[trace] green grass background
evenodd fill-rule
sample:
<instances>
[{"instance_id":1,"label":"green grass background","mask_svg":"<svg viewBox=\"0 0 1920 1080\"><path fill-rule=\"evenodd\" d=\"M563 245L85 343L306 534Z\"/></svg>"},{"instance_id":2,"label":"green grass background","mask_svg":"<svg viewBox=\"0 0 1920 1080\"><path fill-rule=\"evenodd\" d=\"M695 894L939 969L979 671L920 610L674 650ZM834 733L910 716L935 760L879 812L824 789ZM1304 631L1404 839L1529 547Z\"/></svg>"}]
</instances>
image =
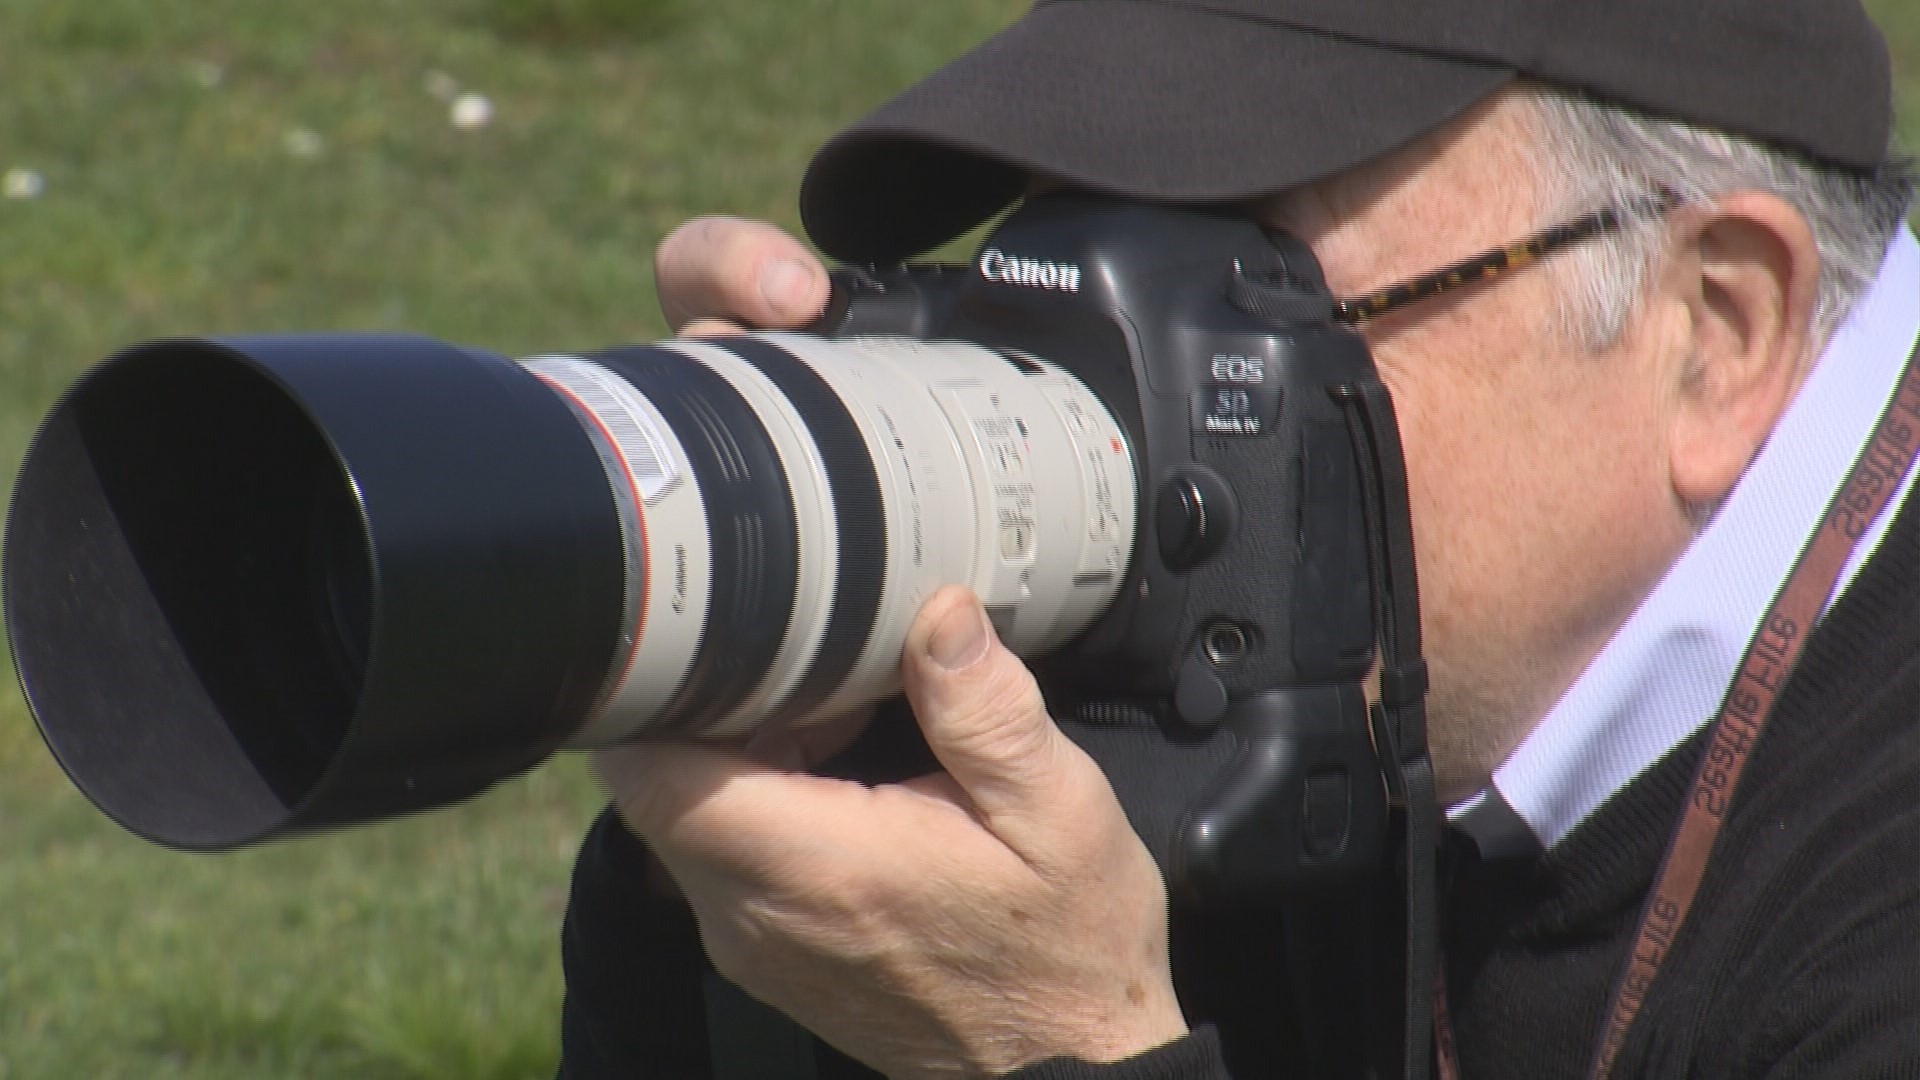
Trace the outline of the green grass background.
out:
<instances>
[{"instance_id":1,"label":"green grass background","mask_svg":"<svg viewBox=\"0 0 1920 1080\"><path fill-rule=\"evenodd\" d=\"M808 152L838 125L1017 14L1023 0L550 0L0 0L0 169L33 168L46 178L40 199L0 202L0 464L9 476L39 415L86 363L130 341L166 334L294 328L406 328L515 353L575 348L659 337L648 256L663 231L692 214L725 210L793 224L793 190ZM552 1075L560 984L555 942L572 848L599 800L579 760L562 760L452 812L224 856L173 855L131 839L93 812L50 762L10 685L0 696L0 1078L516 1078ZM1895 46L1908 144L1920 148L1920 1L1873 0ZM457 131L426 82L431 71L492 98L498 115L481 131ZM293 131L319 136L319 154L289 153Z\"/></svg>"}]
</instances>

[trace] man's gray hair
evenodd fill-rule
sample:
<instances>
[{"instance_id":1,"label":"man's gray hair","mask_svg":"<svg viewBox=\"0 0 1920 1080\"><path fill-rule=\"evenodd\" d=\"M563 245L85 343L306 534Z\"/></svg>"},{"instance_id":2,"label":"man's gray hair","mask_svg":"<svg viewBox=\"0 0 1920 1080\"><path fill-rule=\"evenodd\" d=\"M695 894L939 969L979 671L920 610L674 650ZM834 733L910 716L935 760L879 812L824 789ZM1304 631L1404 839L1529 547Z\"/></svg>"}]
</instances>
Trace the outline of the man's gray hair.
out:
<instances>
[{"instance_id":1,"label":"man's gray hair","mask_svg":"<svg viewBox=\"0 0 1920 1080\"><path fill-rule=\"evenodd\" d=\"M1740 190L1773 193L1799 210L1811 227L1821 255L1822 269L1812 328L1815 342L1824 343L1848 316L1876 279L1889 243L1911 205L1915 175L1907 162L1895 160L1871 177L1823 166L1806 158L1744 138L1647 115L1553 88L1531 87L1525 90L1543 150L1537 159L1538 177L1555 221L1605 207L1628 207L1663 189L1697 205ZM1659 218L1643 218L1614 238L1582 245L1566 256L1564 326L1590 349L1601 351L1617 341L1637 309L1663 233Z\"/></svg>"}]
</instances>

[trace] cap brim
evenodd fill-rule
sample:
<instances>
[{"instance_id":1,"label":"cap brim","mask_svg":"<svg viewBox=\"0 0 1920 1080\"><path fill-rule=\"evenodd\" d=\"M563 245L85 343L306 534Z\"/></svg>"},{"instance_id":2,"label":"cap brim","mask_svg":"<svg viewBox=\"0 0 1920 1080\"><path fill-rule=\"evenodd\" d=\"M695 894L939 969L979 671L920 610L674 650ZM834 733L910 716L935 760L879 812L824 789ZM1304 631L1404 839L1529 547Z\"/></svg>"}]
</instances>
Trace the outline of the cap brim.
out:
<instances>
[{"instance_id":1,"label":"cap brim","mask_svg":"<svg viewBox=\"0 0 1920 1080\"><path fill-rule=\"evenodd\" d=\"M1154 201L1216 203L1248 199L1322 178L1403 145L1465 111L1515 77L1510 68L1396 50L1236 15L1141 0L1072 0L1041 4L1014 25L905 92L827 143L814 158L801 187L801 214L809 235L828 254L854 263L888 263L930 249L980 223L1019 197L1030 173L1101 191Z\"/></svg>"}]
</instances>

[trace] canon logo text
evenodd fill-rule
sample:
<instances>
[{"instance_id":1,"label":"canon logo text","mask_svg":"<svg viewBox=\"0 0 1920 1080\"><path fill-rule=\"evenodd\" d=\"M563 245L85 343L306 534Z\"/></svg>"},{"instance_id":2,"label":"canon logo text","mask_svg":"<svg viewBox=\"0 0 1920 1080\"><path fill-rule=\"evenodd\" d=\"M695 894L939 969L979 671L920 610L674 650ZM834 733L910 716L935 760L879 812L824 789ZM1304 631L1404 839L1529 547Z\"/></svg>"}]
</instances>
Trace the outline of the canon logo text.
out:
<instances>
[{"instance_id":1,"label":"canon logo text","mask_svg":"<svg viewBox=\"0 0 1920 1080\"><path fill-rule=\"evenodd\" d=\"M997 248L987 248L980 256L978 267L982 277L991 282L1073 293L1079 293L1082 271L1080 266L1008 256Z\"/></svg>"}]
</instances>

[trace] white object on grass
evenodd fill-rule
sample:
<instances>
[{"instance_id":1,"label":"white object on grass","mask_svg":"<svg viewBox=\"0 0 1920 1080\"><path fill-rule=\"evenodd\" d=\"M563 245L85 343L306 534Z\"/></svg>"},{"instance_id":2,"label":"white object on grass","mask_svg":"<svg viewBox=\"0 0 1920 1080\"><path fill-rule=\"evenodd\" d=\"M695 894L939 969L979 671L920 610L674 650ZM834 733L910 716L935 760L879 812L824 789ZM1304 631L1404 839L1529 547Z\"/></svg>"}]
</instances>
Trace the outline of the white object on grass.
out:
<instances>
[{"instance_id":1,"label":"white object on grass","mask_svg":"<svg viewBox=\"0 0 1920 1080\"><path fill-rule=\"evenodd\" d=\"M483 95L472 92L460 94L451 104L450 118L453 125L462 130L474 130L484 127L492 121L494 114L494 109L490 100Z\"/></svg>"},{"instance_id":2,"label":"white object on grass","mask_svg":"<svg viewBox=\"0 0 1920 1080\"><path fill-rule=\"evenodd\" d=\"M31 200L39 197L45 191L45 180L42 174L32 169L16 167L8 170L0 182L0 192L8 200Z\"/></svg>"},{"instance_id":3,"label":"white object on grass","mask_svg":"<svg viewBox=\"0 0 1920 1080\"><path fill-rule=\"evenodd\" d=\"M312 129L302 126L297 126L287 130L283 137L284 148L292 156L304 158L316 157L325 150L324 140L320 134Z\"/></svg>"}]
</instances>

